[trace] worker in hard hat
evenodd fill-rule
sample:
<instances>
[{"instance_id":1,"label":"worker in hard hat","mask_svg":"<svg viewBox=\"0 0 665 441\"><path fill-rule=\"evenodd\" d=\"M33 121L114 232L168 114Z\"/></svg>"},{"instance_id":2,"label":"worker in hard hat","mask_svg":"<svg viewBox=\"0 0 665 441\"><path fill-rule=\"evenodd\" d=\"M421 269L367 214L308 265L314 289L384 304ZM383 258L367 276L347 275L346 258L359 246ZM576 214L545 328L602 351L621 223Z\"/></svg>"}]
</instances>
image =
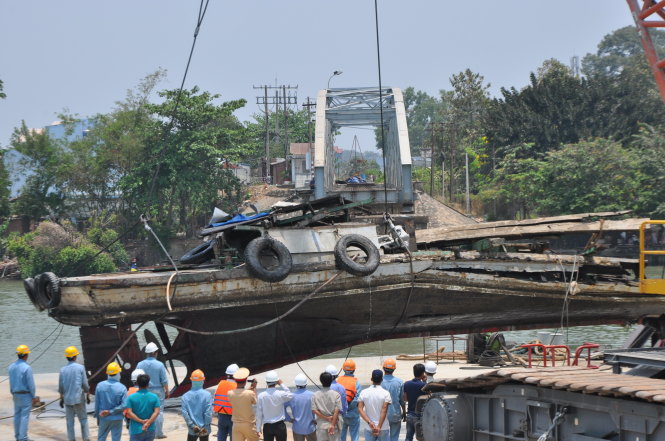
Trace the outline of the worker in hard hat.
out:
<instances>
[{"instance_id":1,"label":"worker in hard hat","mask_svg":"<svg viewBox=\"0 0 665 441\"><path fill-rule=\"evenodd\" d=\"M406 409L404 397L404 381L396 377L393 374L397 367L396 359L392 358L386 358L383 363L383 370L384 374L381 386L391 394L391 403L388 409L387 419L389 424L389 441L398 441L402 421L406 419Z\"/></svg>"},{"instance_id":2,"label":"worker in hard hat","mask_svg":"<svg viewBox=\"0 0 665 441\"><path fill-rule=\"evenodd\" d=\"M181 411L188 428L188 434L187 441L208 441L209 434L211 430L213 403L213 398L211 394L203 388L205 377L204 372L197 368L190 376L190 380L192 385L190 390L183 395L181 401Z\"/></svg>"},{"instance_id":3,"label":"worker in hard hat","mask_svg":"<svg viewBox=\"0 0 665 441\"><path fill-rule=\"evenodd\" d=\"M66 424L68 440L75 441L75 416L79 419L81 430L81 434L83 441L89 441L89 433L86 403L90 401L88 394L89 390L89 386L84 366L76 362L77 357L79 353L76 347L70 346L65 349L64 354L68 362L60 371L58 391L60 395L60 407L65 409Z\"/></svg>"},{"instance_id":4,"label":"worker in hard hat","mask_svg":"<svg viewBox=\"0 0 665 441\"><path fill-rule=\"evenodd\" d=\"M286 417L284 409L284 404L292 399L293 395L288 388L279 377L277 371L270 371L266 373L265 380L267 385L267 389L260 393L257 398L256 415L256 431L263 434L264 441L286 441L287 437L286 426L284 422Z\"/></svg>"},{"instance_id":5,"label":"worker in hard hat","mask_svg":"<svg viewBox=\"0 0 665 441\"><path fill-rule=\"evenodd\" d=\"M405 382L404 385L404 399L408 402L406 422L406 436L405 441L412 441L415 433L415 423L419 420L421 415L416 412L416 404L419 397L423 395L427 395L427 393L422 391L422 388L426 385L425 378L426 380L425 365L418 363L413 366L413 379Z\"/></svg>"},{"instance_id":6,"label":"worker in hard hat","mask_svg":"<svg viewBox=\"0 0 665 441\"><path fill-rule=\"evenodd\" d=\"M131 387L127 389L127 397L138 391L137 380L139 375L146 374L142 369L135 369L132 373L130 378L132 383ZM129 428L129 420L127 416L127 409L123 409L123 413L125 417L126 423L127 428Z\"/></svg>"},{"instance_id":7,"label":"worker in hard hat","mask_svg":"<svg viewBox=\"0 0 665 441\"><path fill-rule=\"evenodd\" d=\"M232 419L233 424L232 433L232 441L259 441L259 435L256 429L256 425L255 406L257 402L256 389L256 380L250 382L250 389L245 389L250 371L246 368L240 368L232 375L237 384L237 388L229 391L228 396L233 410Z\"/></svg>"},{"instance_id":8,"label":"worker in hard hat","mask_svg":"<svg viewBox=\"0 0 665 441\"><path fill-rule=\"evenodd\" d=\"M338 377L337 382L343 386L346 392L346 399L348 407L346 413L343 417L343 423L341 433L341 441L346 441L347 430L350 434L351 441L358 441L359 437L360 417L358 411L358 395L362 389L359 381L354 375L356 368L356 364L352 359L348 359L343 362L342 368L344 375Z\"/></svg>"},{"instance_id":9,"label":"worker in hard hat","mask_svg":"<svg viewBox=\"0 0 665 441\"><path fill-rule=\"evenodd\" d=\"M127 389L120 381L120 374L122 370L117 362L112 362L106 367L107 380L101 382L96 386L95 395L95 406L94 415L96 416L98 424L98 441L105 441L110 432L112 441L120 441L121 437L124 412L127 396Z\"/></svg>"},{"instance_id":10,"label":"worker in hard hat","mask_svg":"<svg viewBox=\"0 0 665 441\"><path fill-rule=\"evenodd\" d=\"M155 423L157 440L166 438L163 432L163 415L165 398L168 398L168 381L167 372L164 364L160 361L156 359L158 348L154 342L149 342L145 348L146 358L137 364L137 368L142 369L150 379L149 391L157 395L161 404L160 411Z\"/></svg>"},{"instance_id":11,"label":"worker in hard hat","mask_svg":"<svg viewBox=\"0 0 665 441\"><path fill-rule=\"evenodd\" d=\"M330 364L325 368L325 372L329 373L333 379L330 388L335 391L337 391L340 395L342 406L340 413L340 420L346 413L348 408L348 404L346 400L346 391L344 387L336 381L339 371L336 366Z\"/></svg>"},{"instance_id":12,"label":"worker in hard hat","mask_svg":"<svg viewBox=\"0 0 665 441\"><path fill-rule=\"evenodd\" d=\"M340 413L341 409L341 398L338 393L330 388L332 381L332 376L329 372L324 372L318 377L324 389L315 392L312 398L312 408L317 418L317 441L340 441L341 425Z\"/></svg>"},{"instance_id":13,"label":"worker in hard hat","mask_svg":"<svg viewBox=\"0 0 665 441\"><path fill-rule=\"evenodd\" d=\"M433 361L430 360L425 363L426 383L430 383L434 381L434 375L436 374L437 368L437 364Z\"/></svg>"},{"instance_id":14,"label":"worker in hard hat","mask_svg":"<svg viewBox=\"0 0 665 441\"><path fill-rule=\"evenodd\" d=\"M317 441L314 414L312 410L312 399L313 393L307 390L307 378L305 374L299 373L294 380L296 389L291 400L285 404L286 412L286 421L292 423L293 441Z\"/></svg>"},{"instance_id":15,"label":"worker in hard hat","mask_svg":"<svg viewBox=\"0 0 665 441\"><path fill-rule=\"evenodd\" d=\"M33 399L36 395L35 385L31 366L27 362L30 351L27 345L19 345L16 349L16 353L18 359L9 366L9 383L14 405L14 432L16 441L28 441L28 431L29 415L31 408Z\"/></svg>"},{"instance_id":16,"label":"worker in hard hat","mask_svg":"<svg viewBox=\"0 0 665 441\"><path fill-rule=\"evenodd\" d=\"M130 441L151 441L155 438L156 430L156 420L160 412L160 401L156 394L149 391L150 377L146 374L142 374L137 377L137 384L139 390L126 399L126 403L127 415L130 420L130 425L129 429L130 437Z\"/></svg>"},{"instance_id":17,"label":"worker in hard hat","mask_svg":"<svg viewBox=\"0 0 665 441\"><path fill-rule=\"evenodd\" d=\"M233 425L232 418L233 410L230 402L228 398L229 391L237 388L237 384L233 378L233 374L239 369L238 365L234 363L227 367L222 379L219 383L214 396L213 409L217 414L217 427L218 425L217 438L218 441L226 441L227 437L231 437Z\"/></svg>"}]
</instances>

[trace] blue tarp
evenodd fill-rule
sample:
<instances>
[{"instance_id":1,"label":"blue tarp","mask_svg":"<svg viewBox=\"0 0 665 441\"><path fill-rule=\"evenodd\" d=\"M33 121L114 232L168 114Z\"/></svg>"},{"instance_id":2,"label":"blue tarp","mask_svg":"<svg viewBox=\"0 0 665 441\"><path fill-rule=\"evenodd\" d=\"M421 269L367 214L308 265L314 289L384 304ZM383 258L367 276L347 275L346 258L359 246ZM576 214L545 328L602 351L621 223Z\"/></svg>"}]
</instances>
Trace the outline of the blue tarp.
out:
<instances>
[{"instance_id":1,"label":"blue tarp","mask_svg":"<svg viewBox=\"0 0 665 441\"><path fill-rule=\"evenodd\" d=\"M271 212L262 212L252 216L246 216L242 214L238 214L234 216L234 217L227 221L218 223L211 224L206 228L217 227L237 223L252 220L264 218L268 216Z\"/></svg>"}]
</instances>

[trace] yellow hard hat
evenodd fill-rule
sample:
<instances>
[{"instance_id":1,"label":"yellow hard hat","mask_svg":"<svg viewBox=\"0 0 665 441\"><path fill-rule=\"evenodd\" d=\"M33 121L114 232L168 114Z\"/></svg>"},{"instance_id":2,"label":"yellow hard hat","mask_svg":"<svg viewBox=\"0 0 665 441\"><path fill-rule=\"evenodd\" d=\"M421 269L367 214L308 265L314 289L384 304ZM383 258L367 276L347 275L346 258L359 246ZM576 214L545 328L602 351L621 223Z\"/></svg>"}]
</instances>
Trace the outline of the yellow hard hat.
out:
<instances>
[{"instance_id":1,"label":"yellow hard hat","mask_svg":"<svg viewBox=\"0 0 665 441\"><path fill-rule=\"evenodd\" d=\"M75 346L70 346L66 348L64 352L65 357L70 358L77 356L79 353Z\"/></svg>"},{"instance_id":2,"label":"yellow hard hat","mask_svg":"<svg viewBox=\"0 0 665 441\"><path fill-rule=\"evenodd\" d=\"M205 376L202 370L198 369L194 370L196 371L193 371L190 377L190 380L193 381L201 381L205 380Z\"/></svg>"},{"instance_id":3,"label":"yellow hard hat","mask_svg":"<svg viewBox=\"0 0 665 441\"><path fill-rule=\"evenodd\" d=\"M106 373L108 375L115 375L121 372L122 370L118 363L116 362L112 362L107 366Z\"/></svg>"},{"instance_id":4,"label":"yellow hard hat","mask_svg":"<svg viewBox=\"0 0 665 441\"><path fill-rule=\"evenodd\" d=\"M27 345L19 345L16 349L16 353L19 355L23 355L30 354L31 352L28 347Z\"/></svg>"}]
</instances>

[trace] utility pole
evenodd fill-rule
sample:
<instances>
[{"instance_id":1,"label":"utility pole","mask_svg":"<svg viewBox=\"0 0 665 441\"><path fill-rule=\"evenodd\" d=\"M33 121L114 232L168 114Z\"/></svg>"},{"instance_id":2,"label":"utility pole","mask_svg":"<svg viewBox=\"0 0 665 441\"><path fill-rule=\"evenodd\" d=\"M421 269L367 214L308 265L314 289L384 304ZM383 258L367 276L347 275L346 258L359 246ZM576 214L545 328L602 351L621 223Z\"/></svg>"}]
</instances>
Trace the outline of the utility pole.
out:
<instances>
[{"instance_id":1,"label":"utility pole","mask_svg":"<svg viewBox=\"0 0 665 441\"><path fill-rule=\"evenodd\" d=\"M274 182L274 177L270 176L270 138L269 115L270 114L269 105L275 105L275 111L279 114L283 106L285 121L288 117L288 106L297 104L297 96L295 92L291 94L290 90L296 90L299 86L283 85L277 85L273 86L267 85L253 86L254 89L263 89L263 96L256 96L258 105L263 106L263 112L265 116L265 128L266 132L265 145L265 157L266 165L264 177L265 182L270 183ZM289 173L288 162L288 123L285 122L285 157L287 174ZM274 136L279 137L278 117L276 118ZM275 97L268 97L268 89L275 90ZM282 90L282 96L280 96L280 90Z\"/></svg>"},{"instance_id":2,"label":"utility pole","mask_svg":"<svg viewBox=\"0 0 665 441\"><path fill-rule=\"evenodd\" d=\"M442 159L442 202L446 203L445 202L445 159Z\"/></svg>"},{"instance_id":3,"label":"utility pole","mask_svg":"<svg viewBox=\"0 0 665 441\"><path fill-rule=\"evenodd\" d=\"M469 152L465 151L465 170L466 192L466 214L468 217L471 213L470 198L470 193L469 172L469 168L468 153Z\"/></svg>"},{"instance_id":4,"label":"utility pole","mask_svg":"<svg viewBox=\"0 0 665 441\"><path fill-rule=\"evenodd\" d=\"M430 166L430 196L433 197L434 193L433 191L434 187L434 146L435 132L434 123L432 123L431 128L431 138L430 143L431 141Z\"/></svg>"},{"instance_id":5,"label":"utility pole","mask_svg":"<svg viewBox=\"0 0 665 441\"><path fill-rule=\"evenodd\" d=\"M287 99L286 90L286 86L282 86L283 93L282 98L283 96L284 115L285 137L284 141L285 149L286 172L288 180L291 181L291 170L289 157L290 153L289 148L288 125Z\"/></svg>"},{"instance_id":6,"label":"utility pole","mask_svg":"<svg viewBox=\"0 0 665 441\"><path fill-rule=\"evenodd\" d=\"M438 146L438 141L440 137L441 131L443 127L443 122L430 122L431 145L430 160L430 196L434 198L434 185L435 167L434 163L435 145L436 143ZM443 173L443 167L442 169L442 175Z\"/></svg>"},{"instance_id":7,"label":"utility pole","mask_svg":"<svg viewBox=\"0 0 665 441\"><path fill-rule=\"evenodd\" d=\"M312 123L311 112L310 108L316 106L316 104L310 101L309 95L307 98L307 102L301 106L306 107L308 114L308 141L309 145L308 147L310 154L310 168L313 174L314 153L312 147Z\"/></svg>"}]
</instances>

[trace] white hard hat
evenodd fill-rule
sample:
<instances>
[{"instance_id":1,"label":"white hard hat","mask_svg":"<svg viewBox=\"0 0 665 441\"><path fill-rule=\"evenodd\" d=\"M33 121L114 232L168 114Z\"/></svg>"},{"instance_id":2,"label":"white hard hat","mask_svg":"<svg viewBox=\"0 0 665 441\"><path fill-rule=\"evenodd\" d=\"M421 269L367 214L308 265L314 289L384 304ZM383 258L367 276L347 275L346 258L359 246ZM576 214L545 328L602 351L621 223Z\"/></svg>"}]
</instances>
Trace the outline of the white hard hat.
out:
<instances>
[{"instance_id":1,"label":"white hard hat","mask_svg":"<svg viewBox=\"0 0 665 441\"><path fill-rule=\"evenodd\" d=\"M425 364L425 369L426 373L433 374L435 374L437 369L437 365L435 362L431 361L427 361Z\"/></svg>"},{"instance_id":2,"label":"white hard hat","mask_svg":"<svg viewBox=\"0 0 665 441\"><path fill-rule=\"evenodd\" d=\"M158 347L155 343L151 342L147 344L145 348L145 353L149 353L147 354L153 353L158 351Z\"/></svg>"},{"instance_id":3,"label":"white hard hat","mask_svg":"<svg viewBox=\"0 0 665 441\"><path fill-rule=\"evenodd\" d=\"M277 372L273 370L272 370L268 372L267 371L265 379L267 383L276 383L279 381L279 377Z\"/></svg>"},{"instance_id":4,"label":"white hard hat","mask_svg":"<svg viewBox=\"0 0 665 441\"><path fill-rule=\"evenodd\" d=\"M301 373L300 373L295 377L294 381L296 386L306 386L307 384L307 378L305 374Z\"/></svg>"},{"instance_id":5,"label":"white hard hat","mask_svg":"<svg viewBox=\"0 0 665 441\"><path fill-rule=\"evenodd\" d=\"M239 368L239 367L237 364L233 363L226 368L225 374L228 375L232 375L236 373Z\"/></svg>"},{"instance_id":6,"label":"white hard hat","mask_svg":"<svg viewBox=\"0 0 665 441\"><path fill-rule=\"evenodd\" d=\"M327 366L326 365L325 372L330 374L334 376L337 376L339 372L339 370L333 365L331 364Z\"/></svg>"},{"instance_id":7,"label":"white hard hat","mask_svg":"<svg viewBox=\"0 0 665 441\"><path fill-rule=\"evenodd\" d=\"M131 380L132 382L136 382L139 375L143 375L146 373L141 369L136 369L132 372L131 376Z\"/></svg>"}]
</instances>

